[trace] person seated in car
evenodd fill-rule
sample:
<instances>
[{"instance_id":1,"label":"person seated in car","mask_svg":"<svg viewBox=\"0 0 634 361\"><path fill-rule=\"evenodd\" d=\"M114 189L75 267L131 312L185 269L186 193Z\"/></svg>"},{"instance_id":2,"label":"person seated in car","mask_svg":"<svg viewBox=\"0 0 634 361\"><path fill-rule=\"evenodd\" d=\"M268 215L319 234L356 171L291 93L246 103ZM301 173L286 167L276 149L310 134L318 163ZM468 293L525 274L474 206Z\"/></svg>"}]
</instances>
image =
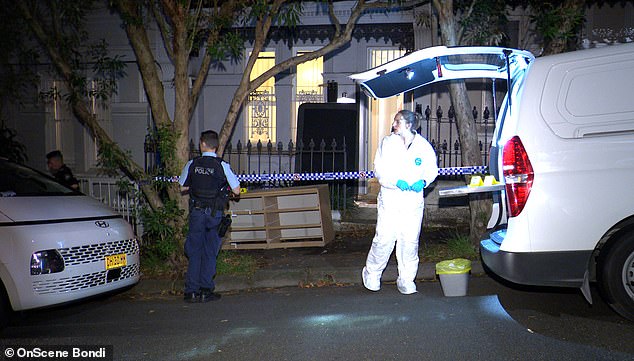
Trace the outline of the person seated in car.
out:
<instances>
[{"instance_id":1,"label":"person seated in car","mask_svg":"<svg viewBox=\"0 0 634 361\"><path fill-rule=\"evenodd\" d=\"M47 161L47 166L49 171L56 180L60 183L74 190L79 191L79 182L74 176L70 168L64 164L63 157L62 153L58 149L50 152L46 155Z\"/></svg>"}]
</instances>

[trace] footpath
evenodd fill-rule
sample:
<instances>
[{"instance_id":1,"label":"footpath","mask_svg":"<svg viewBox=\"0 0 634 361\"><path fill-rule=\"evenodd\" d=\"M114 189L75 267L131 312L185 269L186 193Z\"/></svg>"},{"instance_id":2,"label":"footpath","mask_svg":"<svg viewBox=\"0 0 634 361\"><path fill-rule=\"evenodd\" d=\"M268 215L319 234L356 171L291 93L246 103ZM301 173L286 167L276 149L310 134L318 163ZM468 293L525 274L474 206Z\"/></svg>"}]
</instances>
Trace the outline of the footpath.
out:
<instances>
[{"instance_id":1,"label":"footpath","mask_svg":"<svg viewBox=\"0 0 634 361\"><path fill-rule=\"evenodd\" d=\"M258 267L253 275L247 276L219 274L216 278L216 291L221 293L254 289L289 287L318 287L332 285L349 285L362 283L361 274L374 232L376 218L372 219L372 209L369 214L362 214L353 222L334 222L337 233L335 240L322 247L257 250L244 250L236 251L251 255L257 260ZM142 276L141 280L131 291L140 294L180 294L184 285L183 280L149 279ZM417 281L439 281L435 272L435 263L421 262L418 270ZM382 284L395 283L398 273L394 253L383 275ZM471 275L484 275L482 266L478 261L472 263ZM420 248L421 260L425 250L425 235L423 231Z\"/></svg>"}]
</instances>

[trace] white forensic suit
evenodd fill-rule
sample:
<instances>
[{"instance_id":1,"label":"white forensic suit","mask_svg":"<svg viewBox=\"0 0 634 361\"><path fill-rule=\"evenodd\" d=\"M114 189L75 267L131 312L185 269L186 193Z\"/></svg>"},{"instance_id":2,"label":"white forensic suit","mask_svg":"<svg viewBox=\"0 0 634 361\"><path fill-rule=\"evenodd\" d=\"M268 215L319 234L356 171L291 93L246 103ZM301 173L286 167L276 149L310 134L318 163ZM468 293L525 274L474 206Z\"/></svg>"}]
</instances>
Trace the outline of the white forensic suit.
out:
<instances>
[{"instance_id":1,"label":"white forensic suit","mask_svg":"<svg viewBox=\"0 0 634 361\"><path fill-rule=\"evenodd\" d=\"M409 186L422 179L425 183L425 187L432 183L438 175L436 154L428 141L417 133L407 149L400 135L392 134L384 138L376 153L374 163L375 175L381 185L377 200L378 208L376 230L362 275L365 287L373 291L379 291L381 277L396 243L396 255L398 266L398 274L397 287L402 294L411 294L416 292L415 280L419 263L418 248L424 208L424 191L416 192L412 190L401 190L396 185L399 180L404 180Z\"/></svg>"}]
</instances>

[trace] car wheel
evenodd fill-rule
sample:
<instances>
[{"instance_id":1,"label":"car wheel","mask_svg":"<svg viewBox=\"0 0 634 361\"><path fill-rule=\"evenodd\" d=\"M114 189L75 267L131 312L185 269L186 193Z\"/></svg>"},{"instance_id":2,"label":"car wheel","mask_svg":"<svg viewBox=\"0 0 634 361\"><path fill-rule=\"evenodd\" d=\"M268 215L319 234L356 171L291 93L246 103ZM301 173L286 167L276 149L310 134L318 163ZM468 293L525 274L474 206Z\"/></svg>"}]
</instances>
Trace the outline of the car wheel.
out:
<instances>
[{"instance_id":1,"label":"car wheel","mask_svg":"<svg viewBox=\"0 0 634 361\"><path fill-rule=\"evenodd\" d=\"M634 233L630 232L620 237L613 245L606 250L606 253L602 253L599 260L598 275L597 279L601 290L606 301L617 313L630 320L634 320Z\"/></svg>"}]
</instances>

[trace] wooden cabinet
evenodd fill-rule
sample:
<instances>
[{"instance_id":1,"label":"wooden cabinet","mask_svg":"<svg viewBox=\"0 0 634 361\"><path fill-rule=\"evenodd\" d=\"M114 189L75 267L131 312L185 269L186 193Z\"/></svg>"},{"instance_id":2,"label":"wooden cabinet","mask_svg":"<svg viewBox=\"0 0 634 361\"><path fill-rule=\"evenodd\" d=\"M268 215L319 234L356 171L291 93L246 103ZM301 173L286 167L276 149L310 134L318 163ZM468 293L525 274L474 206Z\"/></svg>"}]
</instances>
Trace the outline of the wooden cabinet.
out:
<instances>
[{"instance_id":1,"label":"wooden cabinet","mask_svg":"<svg viewBox=\"0 0 634 361\"><path fill-rule=\"evenodd\" d=\"M232 224L223 241L223 249L261 249L323 246L334 239L334 233L330 205L328 186L324 185L282 188L250 192L241 195L239 201L230 201L229 212L232 216Z\"/></svg>"}]
</instances>

